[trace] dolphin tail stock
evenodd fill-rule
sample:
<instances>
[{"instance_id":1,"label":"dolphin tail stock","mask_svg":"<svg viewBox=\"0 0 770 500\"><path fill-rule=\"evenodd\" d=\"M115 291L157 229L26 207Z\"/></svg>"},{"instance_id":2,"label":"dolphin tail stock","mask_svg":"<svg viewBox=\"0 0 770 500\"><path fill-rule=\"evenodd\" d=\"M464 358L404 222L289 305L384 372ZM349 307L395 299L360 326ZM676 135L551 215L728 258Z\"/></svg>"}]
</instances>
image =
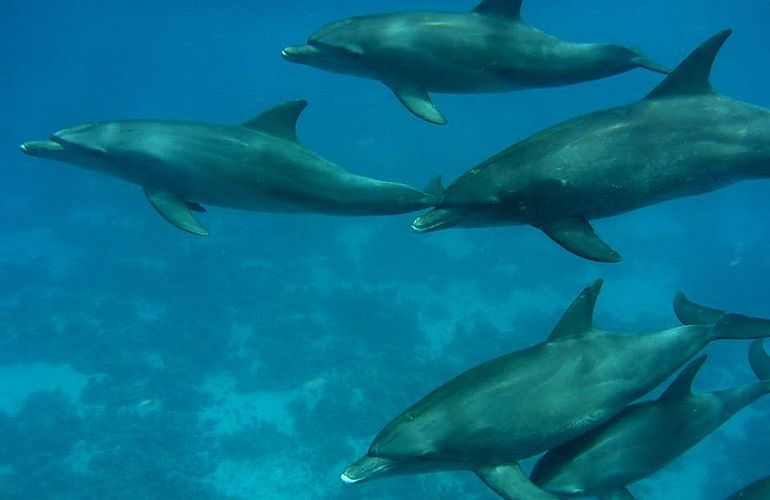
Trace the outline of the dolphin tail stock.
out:
<instances>
[{"instance_id":1,"label":"dolphin tail stock","mask_svg":"<svg viewBox=\"0 0 770 500\"><path fill-rule=\"evenodd\" d=\"M689 300L683 293L679 293L674 300L674 311L681 322L686 325L698 325L711 326L711 336L712 340L727 339L761 339L770 337L770 320L762 318L757 318L735 313L727 313L719 309L699 305Z\"/></svg>"},{"instance_id":2,"label":"dolphin tail stock","mask_svg":"<svg viewBox=\"0 0 770 500\"><path fill-rule=\"evenodd\" d=\"M639 51L636 51L638 55L631 60L638 67L646 69L654 72L666 75L670 74L671 70L665 66L657 63L650 59Z\"/></svg>"},{"instance_id":3,"label":"dolphin tail stock","mask_svg":"<svg viewBox=\"0 0 770 500\"><path fill-rule=\"evenodd\" d=\"M478 477L491 489L501 497L506 500L557 500L557 497L536 486L527 476L517 463L481 467L475 471Z\"/></svg>"}]
</instances>

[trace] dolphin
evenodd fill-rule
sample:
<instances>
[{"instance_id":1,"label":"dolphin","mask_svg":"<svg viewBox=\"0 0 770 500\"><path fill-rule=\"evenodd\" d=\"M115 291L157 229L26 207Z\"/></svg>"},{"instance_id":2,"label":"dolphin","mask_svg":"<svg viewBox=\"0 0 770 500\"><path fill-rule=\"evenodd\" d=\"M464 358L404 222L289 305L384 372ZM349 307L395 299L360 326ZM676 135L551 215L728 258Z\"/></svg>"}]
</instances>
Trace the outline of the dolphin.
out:
<instances>
[{"instance_id":1,"label":"dolphin","mask_svg":"<svg viewBox=\"0 0 770 500\"><path fill-rule=\"evenodd\" d=\"M578 117L554 126L510 147L469 170L448 187L434 210L414 220L411 228L420 233L453 227L477 227L503 225L529 224L540 229L562 247L584 258L601 262L618 262L621 255L598 237L588 220L611 216L675 198L709 192L742 180L770 177L770 111L718 95L711 87L709 76L716 55L732 31L726 30L710 38L696 49L644 99L636 103Z\"/></svg>"},{"instance_id":2,"label":"dolphin","mask_svg":"<svg viewBox=\"0 0 770 500\"><path fill-rule=\"evenodd\" d=\"M767 500L770 496L770 476L767 476L754 482L730 496L725 500Z\"/></svg>"},{"instance_id":3,"label":"dolphin","mask_svg":"<svg viewBox=\"0 0 770 500\"><path fill-rule=\"evenodd\" d=\"M770 392L770 358L763 349L761 339L751 344L749 353L750 363L760 381L717 392L694 394L691 389L693 380L706 359L706 355L702 355L688 365L658 399L629 406L605 424L582 436L548 451L535 465L531 477L533 482L543 488L558 495L591 495L603 499L634 499L627 485L653 474L697 444L740 410Z\"/></svg>"},{"instance_id":4,"label":"dolphin","mask_svg":"<svg viewBox=\"0 0 770 500\"><path fill-rule=\"evenodd\" d=\"M203 204L247 210L271 212L309 212L340 215L381 215L402 213L427 208L434 202L434 196L400 183L386 182L352 174L299 144L296 134L296 121L307 103L304 99L281 104L238 126L228 126L174 121L138 120L108 121L84 124L59 131L48 140L25 142L20 149L29 155L61 161L108 174L141 186L151 205L171 224L189 233L204 236L209 233L193 215L191 211L205 211Z\"/></svg>"},{"instance_id":5,"label":"dolphin","mask_svg":"<svg viewBox=\"0 0 770 500\"><path fill-rule=\"evenodd\" d=\"M770 337L770 321L734 314L722 314L711 324L694 324L641 335L630 335L600 330L593 326L593 313L602 282L598 280L583 290L567 310L546 341L497 358L472 368L436 389L387 424L373 440L366 455L351 464L340 476L345 483L353 483L394 475L452 470L472 470L494 491L506 499L555 497L532 484L517 462L569 441L600 425L662 382L712 340ZM686 323L700 318L697 304L690 304L690 310L677 311Z\"/></svg>"},{"instance_id":6,"label":"dolphin","mask_svg":"<svg viewBox=\"0 0 770 500\"><path fill-rule=\"evenodd\" d=\"M312 34L305 45L286 47L281 54L286 60L335 72L378 80L388 86L403 105L417 117L435 124L446 124L447 120L431 101L429 92L450 93L482 93L559 86L603 78L640 67L667 74L667 69L649 60L637 50L606 43L577 43L564 41L526 24L520 16L522 0L483 0L472 12L462 13L440 12L405 12L354 17L330 23Z\"/></svg>"}]
</instances>

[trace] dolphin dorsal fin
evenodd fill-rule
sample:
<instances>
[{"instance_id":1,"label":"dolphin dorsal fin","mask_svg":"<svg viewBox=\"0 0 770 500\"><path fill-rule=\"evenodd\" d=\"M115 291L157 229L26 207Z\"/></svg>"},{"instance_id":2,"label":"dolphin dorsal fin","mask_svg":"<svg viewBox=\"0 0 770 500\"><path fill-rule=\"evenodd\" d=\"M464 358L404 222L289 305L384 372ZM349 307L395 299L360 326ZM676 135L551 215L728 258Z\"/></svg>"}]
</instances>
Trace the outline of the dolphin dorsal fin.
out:
<instances>
[{"instance_id":1,"label":"dolphin dorsal fin","mask_svg":"<svg viewBox=\"0 0 770 500\"><path fill-rule=\"evenodd\" d=\"M278 137L295 142L297 142L296 129L296 123L299 116L307 105L307 101L301 99L290 101L270 109L262 113L253 119L241 124L245 127L250 128Z\"/></svg>"},{"instance_id":2,"label":"dolphin dorsal fin","mask_svg":"<svg viewBox=\"0 0 770 500\"><path fill-rule=\"evenodd\" d=\"M688 364L678 375L675 379L659 398L662 399L682 399L692 394L692 387L694 379L703 365L707 358L707 354L702 354Z\"/></svg>"},{"instance_id":3,"label":"dolphin dorsal fin","mask_svg":"<svg viewBox=\"0 0 770 500\"><path fill-rule=\"evenodd\" d=\"M758 339L753 341L750 347L749 354L749 359L751 368L759 380L770 380L770 357L764 348L762 339Z\"/></svg>"},{"instance_id":4,"label":"dolphin dorsal fin","mask_svg":"<svg viewBox=\"0 0 770 500\"><path fill-rule=\"evenodd\" d=\"M572 303L551 333L548 339L549 342L561 339L578 337L592 330L593 328L593 315L597 298L603 284L603 280L599 279L584 289L576 299Z\"/></svg>"},{"instance_id":5,"label":"dolphin dorsal fin","mask_svg":"<svg viewBox=\"0 0 770 500\"><path fill-rule=\"evenodd\" d=\"M492 15L517 19L521 18L521 8L522 0L482 0L473 10L474 13L486 15Z\"/></svg>"},{"instance_id":6,"label":"dolphin dorsal fin","mask_svg":"<svg viewBox=\"0 0 770 500\"><path fill-rule=\"evenodd\" d=\"M713 36L704 42L694 50L645 98L649 99L662 98L675 95L693 95L713 93L713 89L710 80L710 76L715 57L727 39L732 33L731 28Z\"/></svg>"}]
</instances>

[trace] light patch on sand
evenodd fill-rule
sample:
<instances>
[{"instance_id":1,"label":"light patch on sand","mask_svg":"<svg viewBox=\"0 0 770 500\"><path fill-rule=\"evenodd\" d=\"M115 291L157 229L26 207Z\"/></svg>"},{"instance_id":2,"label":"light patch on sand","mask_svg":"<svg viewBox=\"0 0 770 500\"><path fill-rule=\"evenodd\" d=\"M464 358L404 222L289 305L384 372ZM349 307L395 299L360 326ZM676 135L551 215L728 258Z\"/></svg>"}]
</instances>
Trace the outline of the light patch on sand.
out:
<instances>
[{"instance_id":1,"label":"light patch on sand","mask_svg":"<svg viewBox=\"0 0 770 500\"><path fill-rule=\"evenodd\" d=\"M59 390L73 402L77 402L85 385L88 381L88 377L74 370L68 365L56 365L35 362L35 363L16 364L0 366L0 379L3 383L0 387L0 410L12 415L17 413L22 407L27 397L32 393Z\"/></svg>"},{"instance_id":2,"label":"light patch on sand","mask_svg":"<svg viewBox=\"0 0 770 500\"><path fill-rule=\"evenodd\" d=\"M255 422L262 422L274 424L280 431L287 433L293 433L293 419L286 409L286 405L297 395L294 391L280 392L263 392L239 393L235 391L235 382L232 377L225 375L217 375L208 379L203 386L204 390L213 396L215 403L201 412L199 416L201 420L213 423L216 434L229 434Z\"/></svg>"}]
</instances>

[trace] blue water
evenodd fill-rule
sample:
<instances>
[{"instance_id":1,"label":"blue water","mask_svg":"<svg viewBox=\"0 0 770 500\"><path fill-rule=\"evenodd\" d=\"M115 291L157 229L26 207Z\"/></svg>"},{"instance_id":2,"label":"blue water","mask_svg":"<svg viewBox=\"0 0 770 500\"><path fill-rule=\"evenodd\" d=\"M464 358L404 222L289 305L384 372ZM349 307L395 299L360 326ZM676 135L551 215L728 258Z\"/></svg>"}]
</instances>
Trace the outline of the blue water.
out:
<instances>
[{"instance_id":1,"label":"blue water","mask_svg":"<svg viewBox=\"0 0 770 500\"><path fill-rule=\"evenodd\" d=\"M395 478L347 488L337 479L344 466L362 453L381 426L429 390L472 365L543 339L578 289L599 276L608 279L596 313L598 326L638 332L676 325L669 303L679 289L703 303L758 316L770 316L770 183L745 182L708 195L674 201L595 223L598 232L625 257L623 264L603 265L580 260L529 227L454 230L421 236L408 231L413 214L376 218L269 215L212 208L202 219L213 235L205 240L183 234L158 217L137 187L66 165L21 155L17 145L68 126L100 119L159 118L237 124L282 101L303 97L311 103L298 124L302 143L353 172L422 186L438 172L450 181L485 157L547 126L582 113L634 101L648 92L661 77L642 70L578 86L502 94L433 96L451 123L442 128L413 119L381 84L287 63L279 55L284 46L300 43L322 23L350 15L412 8L470 10L474 2L433 0L261 2L79 1L4 0L0 9L0 285L0 499L169 499L173 498L352 499L496 498L470 472ZM732 97L770 108L769 1L715 2L694 1L532 0L523 5L527 21L571 41L612 41L642 48L650 57L673 66L703 39L728 26L736 29L714 68L714 87ZM720 498L770 470L769 399L745 410L692 451L656 475L631 487L642 498ZM696 384L698 391L727 387L753 379L745 361L746 343L725 341L708 348L712 356Z\"/></svg>"}]
</instances>

